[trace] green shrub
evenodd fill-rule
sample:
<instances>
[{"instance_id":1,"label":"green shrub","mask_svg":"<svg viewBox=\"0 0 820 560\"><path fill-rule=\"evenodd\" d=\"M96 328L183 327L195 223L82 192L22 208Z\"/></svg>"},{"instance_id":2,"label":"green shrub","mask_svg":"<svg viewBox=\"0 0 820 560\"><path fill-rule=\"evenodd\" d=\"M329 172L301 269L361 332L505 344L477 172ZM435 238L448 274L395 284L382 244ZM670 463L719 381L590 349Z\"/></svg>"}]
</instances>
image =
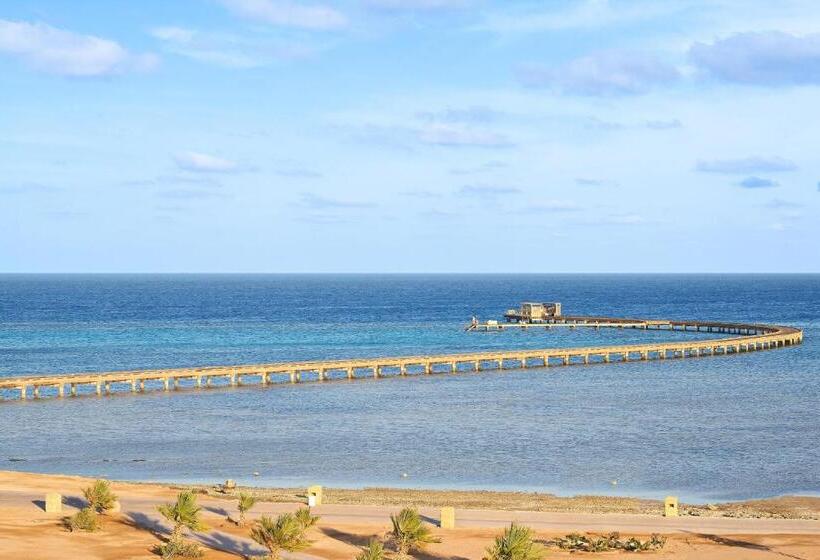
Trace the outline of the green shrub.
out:
<instances>
[{"instance_id":1,"label":"green shrub","mask_svg":"<svg viewBox=\"0 0 820 560\"><path fill-rule=\"evenodd\" d=\"M512 523L504 532L502 535L497 536L493 545L487 549L484 560L541 560L544 556L544 549L538 544L534 542L532 532L530 528Z\"/></svg>"},{"instance_id":2,"label":"green shrub","mask_svg":"<svg viewBox=\"0 0 820 560\"><path fill-rule=\"evenodd\" d=\"M93 532L99 530L100 526L98 516L95 510L90 507L86 507L70 517L65 518L64 522L67 529L73 532L80 531Z\"/></svg>"},{"instance_id":3,"label":"green shrub","mask_svg":"<svg viewBox=\"0 0 820 560\"><path fill-rule=\"evenodd\" d=\"M603 552L613 550L622 550L628 552L637 552L662 549L666 543L666 538L656 534L651 535L650 539L645 541L632 537L622 540L616 531L604 537L591 537L574 533L555 539L550 543L562 549L573 551L594 552Z\"/></svg>"},{"instance_id":4,"label":"green shrub","mask_svg":"<svg viewBox=\"0 0 820 560\"><path fill-rule=\"evenodd\" d=\"M374 539L369 542L368 546L361 551L359 555L356 556L355 560L385 560L385 551L382 543Z\"/></svg>"},{"instance_id":5,"label":"green shrub","mask_svg":"<svg viewBox=\"0 0 820 560\"><path fill-rule=\"evenodd\" d=\"M198 544L181 540L175 541L171 540L161 545L155 546L155 552L161 556L163 560L172 560L176 558L200 558L204 556L204 552Z\"/></svg>"},{"instance_id":6,"label":"green shrub","mask_svg":"<svg viewBox=\"0 0 820 560\"><path fill-rule=\"evenodd\" d=\"M244 526L246 522L246 515L249 510L253 508L257 500L251 495L243 492L239 494L237 507L239 512L239 521L238 525Z\"/></svg>"},{"instance_id":7,"label":"green shrub","mask_svg":"<svg viewBox=\"0 0 820 560\"><path fill-rule=\"evenodd\" d=\"M297 521L301 524L304 530L306 530L312 527L319 521L320 517L315 515L312 515L310 509L306 507L302 507L294 512L294 516Z\"/></svg>"},{"instance_id":8,"label":"green shrub","mask_svg":"<svg viewBox=\"0 0 820 560\"><path fill-rule=\"evenodd\" d=\"M161 554L164 560L168 560L177 557L195 558L203 554L197 545L185 542L182 538L184 527L194 531L202 531L208 529L201 520L201 509L198 505L196 495L189 491L183 491L178 494L176 502L163 504L157 507L158 512L174 525L169 541L165 544L157 547L157 551Z\"/></svg>"},{"instance_id":9,"label":"green shrub","mask_svg":"<svg viewBox=\"0 0 820 560\"><path fill-rule=\"evenodd\" d=\"M113 508L114 505L117 500L117 496L111 491L110 483L106 480L96 480L92 485L83 490L83 494L90 507L99 513L103 513Z\"/></svg>"},{"instance_id":10,"label":"green shrub","mask_svg":"<svg viewBox=\"0 0 820 560\"><path fill-rule=\"evenodd\" d=\"M309 547L311 543L305 536L305 529L300 521L292 513L286 513L278 516L275 520L266 516L261 517L251 531L252 539L269 550L270 559L279 560L282 551L291 552L299 551Z\"/></svg>"},{"instance_id":11,"label":"green shrub","mask_svg":"<svg viewBox=\"0 0 820 560\"><path fill-rule=\"evenodd\" d=\"M429 526L424 524L417 510L410 508L405 508L395 515L391 515L392 530L390 536L395 546L398 558L408 558L410 550L421 549L427 544L441 542L438 538L434 537Z\"/></svg>"}]
</instances>

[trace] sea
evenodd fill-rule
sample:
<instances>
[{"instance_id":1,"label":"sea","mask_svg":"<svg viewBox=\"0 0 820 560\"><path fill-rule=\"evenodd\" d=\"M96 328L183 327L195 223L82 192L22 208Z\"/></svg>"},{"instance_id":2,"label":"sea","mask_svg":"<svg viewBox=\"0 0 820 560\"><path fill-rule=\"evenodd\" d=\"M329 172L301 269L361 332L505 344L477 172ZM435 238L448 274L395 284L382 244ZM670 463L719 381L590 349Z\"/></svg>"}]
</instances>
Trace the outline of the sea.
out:
<instances>
[{"instance_id":1,"label":"sea","mask_svg":"<svg viewBox=\"0 0 820 560\"><path fill-rule=\"evenodd\" d=\"M671 494L690 502L737 500L791 494L820 495L820 275L587 275L561 274L355 275L0 275L0 376L382 356L452 353L488 349L549 348L691 338L716 335L611 329L564 329L465 333L469 318L496 319L523 301L560 301L566 314L668 319L695 319L782 324L805 329L804 344L775 350L714 357L356 380L120 395L0 402L0 469L84 475L128 480L216 483L229 478L257 486L391 487L520 490L570 495L583 494L659 497Z\"/></svg>"}]
</instances>

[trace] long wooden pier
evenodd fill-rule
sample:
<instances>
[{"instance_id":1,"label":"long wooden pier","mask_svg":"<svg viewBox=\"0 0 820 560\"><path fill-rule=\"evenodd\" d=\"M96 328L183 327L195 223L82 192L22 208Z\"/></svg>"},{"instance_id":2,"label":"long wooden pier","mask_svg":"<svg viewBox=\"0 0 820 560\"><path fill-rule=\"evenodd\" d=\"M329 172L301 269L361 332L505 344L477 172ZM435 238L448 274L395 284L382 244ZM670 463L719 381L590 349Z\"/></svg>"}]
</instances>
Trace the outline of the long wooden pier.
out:
<instances>
[{"instance_id":1,"label":"long wooden pier","mask_svg":"<svg viewBox=\"0 0 820 560\"><path fill-rule=\"evenodd\" d=\"M594 317L567 316L551 319L549 323L495 325L504 328L542 328L560 325L571 327L624 328L729 334L734 336L686 341L655 342L639 344L565 348L525 349L502 351L482 351L458 354L361 358L355 359L167 369L97 372L0 378L0 395L3 401L15 401L33 398L140 393L152 390L170 391L182 388L203 388L252 384L263 386L279 383L320 382L331 380L417 375L566 365L709 356L771 349L800 344L803 337L802 330L787 326L699 321L667 321Z\"/></svg>"}]
</instances>

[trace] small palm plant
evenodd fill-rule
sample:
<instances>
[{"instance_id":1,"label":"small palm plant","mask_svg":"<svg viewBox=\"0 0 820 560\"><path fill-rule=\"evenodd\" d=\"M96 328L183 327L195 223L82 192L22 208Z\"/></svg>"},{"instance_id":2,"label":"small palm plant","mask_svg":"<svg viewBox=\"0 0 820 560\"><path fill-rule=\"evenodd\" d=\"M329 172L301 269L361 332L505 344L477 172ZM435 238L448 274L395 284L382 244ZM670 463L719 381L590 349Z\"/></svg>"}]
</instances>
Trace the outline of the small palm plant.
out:
<instances>
[{"instance_id":1,"label":"small palm plant","mask_svg":"<svg viewBox=\"0 0 820 560\"><path fill-rule=\"evenodd\" d=\"M104 513L113 508L117 500L117 496L112 492L110 484L107 480L97 480L91 485L83 490L83 494L89 505L88 507L99 513Z\"/></svg>"},{"instance_id":2,"label":"small palm plant","mask_svg":"<svg viewBox=\"0 0 820 560\"><path fill-rule=\"evenodd\" d=\"M309 508L303 506L294 512L294 516L298 522L302 525L303 529L306 530L312 527L319 521L320 517L315 515L312 515Z\"/></svg>"},{"instance_id":3,"label":"small palm plant","mask_svg":"<svg viewBox=\"0 0 820 560\"><path fill-rule=\"evenodd\" d=\"M238 526L244 526L246 522L246 515L248 511L253 508L257 500L251 495L243 492L239 494L237 507L239 512L239 519Z\"/></svg>"},{"instance_id":4,"label":"small palm plant","mask_svg":"<svg viewBox=\"0 0 820 560\"><path fill-rule=\"evenodd\" d=\"M358 556L356 556L355 560L385 560L385 551L382 543L374 539L369 542L367 547L362 550Z\"/></svg>"},{"instance_id":5,"label":"small palm plant","mask_svg":"<svg viewBox=\"0 0 820 560\"><path fill-rule=\"evenodd\" d=\"M168 503L158 506L159 513L174 525L170 539L165 545L158 547L163 559L171 559L178 556L185 557L200 557L202 553L198 546L192 543L185 543L182 537L185 527L193 531L200 531L208 529L201 520L201 509L198 505L195 494L190 491L179 492L175 503Z\"/></svg>"},{"instance_id":6,"label":"small palm plant","mask_svg":"<svg viewBox=\"0 0 820 560\"><path fill-rule=\"evenodd\" d=\"M396 548L397 558L409 558L409 551L421 549L427 544L440 542L440 540L433 536L430 527L424 524L417 510L412 508L405 508L395 515L391 515L392 529L390 535Z\"/></svg>"},{"instance_id":7,"label":"small palm plant","mask_svg":"<svg viewBox=\"0 0 820 560\"><path fill-rule=\"evenodd\" d=\"M275 520L267 516L261 516L251 531L252 539L269 550L270 560L279 560L282 551L289 552L296 552L309 547L311 543L305 536L305 529L300 521L292 513L286 513L278 516Z\"/></svg>"},{"instance_id":8,"label":"small palm plant","mask_svg":"<svg viewBox=\"0 0 820 560\"><path fill-rule=\"evenodd\" d=\"M484 560L541 560L544 556L544 549L538 544L534 542L532 532L530 528L512 523L504 532L502 535L497 536L493 545L487 549Z\"/></svg>"}]
</instances>

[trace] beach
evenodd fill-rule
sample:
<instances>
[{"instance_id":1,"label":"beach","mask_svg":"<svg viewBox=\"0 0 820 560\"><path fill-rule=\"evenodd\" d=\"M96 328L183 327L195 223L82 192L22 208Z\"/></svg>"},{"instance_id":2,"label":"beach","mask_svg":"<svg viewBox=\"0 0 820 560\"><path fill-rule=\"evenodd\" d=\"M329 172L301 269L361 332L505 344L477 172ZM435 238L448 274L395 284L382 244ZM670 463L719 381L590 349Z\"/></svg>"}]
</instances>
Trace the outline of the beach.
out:
<instances>
[{"instance_id":1,"label":"beach","mask_svg":"<svg viewBox=\"0 0 820 560\"><path fill-rule=\"evenodd\" d=\"M478 559L503 527L514 521L532 527L539 542L576 532L600 535L619 530L622 536L646 537L655 532L667 537L667 545L660 551L639 553L653 558L702 559L708 560L785 557L809 560L820 556L820 498L793 497L714 506L707 515L695 515L683 504L680 518L663 518L661 504L652 500L598 497L560 498L519 493L415 491L382 489L350 490L327 489L324 503L312 511L322 518L309 536L313 542L307 550L286 557L304 559L352 559L371 538L382 538L390 526L389 515L408 505L417 506L424 519L435 525L439 518L439 504L456 506L456 528L433 530L442 543L431 544L417 559L465 558ZM0 471L0 558L109 560L157 558L151 551L170 530L155 509L158 504L173 500L179 489L192 487L169 484L115 482L112 486L121 503L121 512L104 515L102 529L96 533L70 533L62 526L62 519L82 506L81 489L94 481L88 478ZM204 547L206 559L226 559L264 553L248 536L249 528L239 528L229 517L236 519L236 499L211 487L197 486L198 498L208 530L191 536ZM305 505L299 489L251 489L262 499L249 516L274 515ZM64 499L63 513L44 513L41 502L47 492L60 492ZM577 557L575 553L549 548L549 558ZM634 557L635 553L618 552L603 555Z\"/></svg>"}]
</instances>

